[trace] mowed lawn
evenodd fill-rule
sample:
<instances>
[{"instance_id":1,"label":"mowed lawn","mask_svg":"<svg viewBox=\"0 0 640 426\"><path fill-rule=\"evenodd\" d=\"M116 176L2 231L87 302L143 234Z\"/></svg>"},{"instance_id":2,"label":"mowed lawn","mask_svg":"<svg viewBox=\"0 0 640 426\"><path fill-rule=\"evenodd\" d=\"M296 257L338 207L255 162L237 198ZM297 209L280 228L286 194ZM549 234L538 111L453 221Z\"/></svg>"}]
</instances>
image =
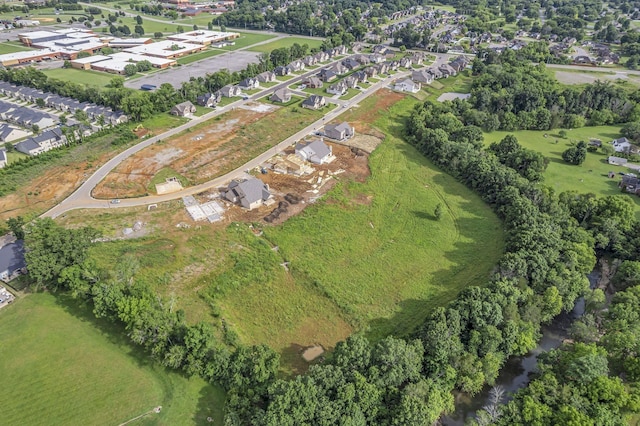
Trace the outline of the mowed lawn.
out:
<instances>
[{"instance_id":1,"label":"mowed lawn","mask_svg":"<svg viewBox=\"0 0 640 426\"><path fill-rule=\"evenodd\" d=\"M105 321L96 321L88 308L77 308L78 301L67 301L48 294L31 294L0 311L0 372L3 404L0 424L13 425L117 425L161 405L161 414L152 414L132 424L181 425L206 424L206 418L211 416L221 425L224 393L196 378L188 379L174 372L168 372L156 365L145 355L127 343L122 330Z\"/></svg>"},{"instance_id":2,"label":"mowed lawn","mask_svg":"<svg viewBox=\"0 0 640 426\"><path fill-rule=\"evenodd\" d=\"M256 44L265 41L272 39L276 37L275 35L262 34L248 33L240 33L240 37L233 40L234 45L222 47L221 49L226 50L235 50ZM226 31L233 32L238 32L233 29L229 29Z\"/></svg>"},{"instance_id":3,"label":"mowed lawn","mask_svg":"<svg viewBox=\"0 0 640 426\"><path fill-rule=\"evenodd\" d=\"M515 135L522 146L539 152L549 159L549 163L544 175L543 184L552 188L558 192L573 190L583 193L593 193L600 196L611 195L619 195L628 197L635 202L637 212L640 216L640 197L628 195L622 195L618 186L620 179L619 174L613 179L608 178L608 171L621 172L630 172L626 167L608 165L607 156L599 152L588 153L585 162L579 166L572 165L563 161L562 152L569 148L572 144L582 140L588 143L590 137L599 139L604 143L610 143L613 139L621 137L619 126L599 126L597 127L584 127L567 131L567 139L562 139L557 134L559 130L540 131L493 132L484 135L486 145L500 140L509 134Z\"/></svg>"},{"instance_id":4,"label":"mowed lawn","mask_svg":"<svg viewBox=\"0 0 640 426\"><path fill-rule=\"evenodd\" d=\"M322 43L322 40L305 38L301 37L291 36L289 37L281 38L272 42L253 47L248 50L259 52L266 52L268 53L276 49L286 47L291 47L295 43L297 43L302 46L302 45L307 44L311 50L311 48L319 48Z\"/></svg>"},{"instance_id":5,"label":"mowed lawn","mask_svg":"<svg viewBox=\"0 0 640 426\"><path fill-rule=\"evenodd\" d=\"M3 42L5 43L0 43L0 54L5 54L18 52L32 50L32 49L26 47L18 44L9 43L7 42Z\"/></svg>"},{"instance_id":6,"label":"mowed lawn","mask_svg":"<svg viewBox=\"0 0 640 426\"><path fill-rule=\"evenodd\" d=\"M64 81L68 81L92 86L105 87L117 75L94 71L69 68L65 69L61 68L51 69L41 70L49 77L58 79Z\"/></svg>"}]
</instances>

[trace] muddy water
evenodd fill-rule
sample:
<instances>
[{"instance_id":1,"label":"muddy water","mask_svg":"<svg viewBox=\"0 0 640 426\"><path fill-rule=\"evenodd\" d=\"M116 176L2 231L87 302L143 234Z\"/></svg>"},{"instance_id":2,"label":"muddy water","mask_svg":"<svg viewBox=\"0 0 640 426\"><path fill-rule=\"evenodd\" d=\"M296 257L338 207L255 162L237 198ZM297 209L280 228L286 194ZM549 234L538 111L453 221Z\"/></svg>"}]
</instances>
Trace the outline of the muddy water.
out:
<instances>
[{"instance_id":1,"label":"muddy water","mask_svg":"<svg viewBox=\"0 0 640 426\"><path fill-rule=\"evenodd\" d=\"M505 391L505 396L503 403L509 400L513 393L527 385L530 378L530 374L536 372L537 358L540 354L560 346L563 340L567 338L572 322L584 314L585 306L584 298L579 298L576 303L573 310L568 313L564 313L555 318L551 324L542 328L542 337L536 348L526 355L521 357L512 357L506 363L496 381L496 385L500 385ZM456 393L455 410L451 415L442 417L440 421L443 426L463 426L466 420L473 417L475 412L489 403L489 395L490 387L485 387L479 394L473 397L462 393ZM588 275L591 288L595 287L601 275L600 271L596 269Z\"/></svg>"}]
</instances>

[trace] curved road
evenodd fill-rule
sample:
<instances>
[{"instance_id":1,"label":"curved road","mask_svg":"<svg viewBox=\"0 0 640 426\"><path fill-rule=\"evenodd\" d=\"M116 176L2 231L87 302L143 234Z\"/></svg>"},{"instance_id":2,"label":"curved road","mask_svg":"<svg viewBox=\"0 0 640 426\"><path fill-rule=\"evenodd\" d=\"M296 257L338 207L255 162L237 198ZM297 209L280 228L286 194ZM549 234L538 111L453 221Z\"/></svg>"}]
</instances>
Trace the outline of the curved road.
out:
<instances>
[{"instance_id":1,"label":"curved road","mask_svg":"<svg viewBox=\"0 0 640 426\"><path fill-rule=\"evenodd\" d=\"M241 177L245 172L258 166L280 151L291 145L297 141L340 115L395 79L406 77L411 74L411 70L396 73L393 77L379 81L349 100L344 101L343 105L329 112L322 118L279 143L262 154L230 172L205 183L168 194L127 199L123 199L117 204L113 204L108 200L93 198L91 194L93 190L113 169L130 156L159 141L170 137L211 118L233 109L245 101L240 100L185 123L160 135L145 140L115 156L102 166L86 180L83 184L64 200L41 216L54 218L70 210L86 208L116 208L140 206L172 200L222 186L232 180ZM250 96L249 100L254 100L264 96L278 88L288 86L310 75L315 74L319 70L311 70L302 75ZM440 54L436 62L444 61L449 55Z\"/></svg>"}]
</instances>

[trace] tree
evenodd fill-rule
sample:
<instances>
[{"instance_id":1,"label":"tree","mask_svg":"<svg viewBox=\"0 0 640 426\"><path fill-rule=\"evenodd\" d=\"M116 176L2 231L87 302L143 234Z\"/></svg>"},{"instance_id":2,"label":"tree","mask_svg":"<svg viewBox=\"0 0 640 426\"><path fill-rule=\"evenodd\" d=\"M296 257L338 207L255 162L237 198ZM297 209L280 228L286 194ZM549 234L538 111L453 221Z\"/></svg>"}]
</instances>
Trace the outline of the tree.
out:
<instances>
[{"instance_id":1,"label":"tree","mask_svg":"<svg viewBox=\"0 0 640 426\"><path fill-rule=\"evenodd\" d=\"M434 216L436 219L437 220L441 220L443 213L443 208L441 203L438 203L434 211Z\"/></svg>"},{"instance_id":2,"label":"tree","mask_svg":"<svg viewBox=\"0 0 640 426\"><path fill-rule=\"evenodd\" d=\"M138 14L135 18L136 24L138 25L142 25L143 21L142 17L139 15Z\"/></svg>"},{"instance_id":3,"label":"tree","mask_svg":"<svg viewBox=\"0 0 640 426\"><path fill-rule=\"evenodd\" d=\"M621 129L621 134L631 140L636 141L640 141L640 122L631 122L624 125Z\"/></svg>"},{"instance_id":4,"label":"tree","mask_svg":"<svg viewBox=\"0 0 640 426\"><path fill-rule=\"evenodd\" d=\"M76 120L84 122L87 121L88 117L87 113L84 111L79 109L75 111L74 116L74 117Z\"/></svg>"},{"instance_id":5,"label":"tree","mask_svg":"<svg viewBox=\"0 0 640 426\"><path fill-rule=\"evenodd\" d=\"M585 142L581 141L575 147L571 147L563 152L562 157L565 162L576 165L580 165L585 161L587 153L587 147Z\"/></svg>"},{"instance_id":6,"label":"tree","mask_svg":"<svg viewBox=\"0 0 640 426\"><path fill-rule=\"evenodd\" d=\"M566 139L567 137L567 131L563 129L559 131L558 134L561 137L559 138Z\"/></svg>"},{"instance_id":7,"label":"tree","mask_svg":"<svg viewBox=\"0 0 640 426\"><path fill-rule=\"evenodd\" d=\"M163 33L161 32L154 32L154 38L158 39L163 37Z\"/></svg>"},{"instance_id":8,"label":"tree","mask_svg":"<svg viewBox=\"0 0 640 426\"><path fill-rule=\"evenodd\" d=\"M37 98L36 101L36 105L40 108L44 108L45 106L45 100L42 98Z\"/></svg>"},{"instance_id":9,"label":"tree","mask_svg":"<svg viewBox=\"0 0 640 426\"><path fill-rule=\"evenodd\" d=\"M15 146L10 142L5 142L4 145L5 150L8 152L13 152L15 150Z\"/></svg>"},{"instance_id":10,"label":"tree","mask_svg":"<svg viewBox=\"0 0 640 426\"><path fill-rule=\"evenodd\" d=\"M129 64L124 67L124 72L126 76L130 77L134 75L138 72L137 66L134 64Z\"/></svg>"},{"instance_id":11,"label":"tree","mask_svg":"<svg viewBox=\"0 0 640 426\"><path fill-rule=\"evenodd\" d=\"M140 25L136 25L134 28L135 35L136 34L137 34L141 36L145 34L145 32L144 28Z\"/></svg>"},{"instance_id":12,"label":"tree","mask_svg":"<svg viewBox=\"0 0 640 426\"><path fill-rule=\"evenodd\" d=\"M640 284L640 262L636 261L625 260L621 263L616 272L612 280L612 282L616 287L617 290L625 290L630 287Z\"/></svg>"},{"instance_id":13,"label":"tree","mask_svg":"<svg viewBox=\"0 0 640 426\"><path fill-rule=\"evenodd\" d=\"M23 216L17 216L14 218L9 218L6 222L7 226L17 239L23 240L25 235L24 228L25 222Z\"/></svg>"},{"instance_id":14,"label":"tree","mask_svg":"<svg viewBox=\"0 0 640 426\"><path fill-rule=\"evenodd\" d=\"M40 130L39 126L37 124L33 124L31 127L31 129L34 134L38 134Z\"/></svg>"}]
</instances>

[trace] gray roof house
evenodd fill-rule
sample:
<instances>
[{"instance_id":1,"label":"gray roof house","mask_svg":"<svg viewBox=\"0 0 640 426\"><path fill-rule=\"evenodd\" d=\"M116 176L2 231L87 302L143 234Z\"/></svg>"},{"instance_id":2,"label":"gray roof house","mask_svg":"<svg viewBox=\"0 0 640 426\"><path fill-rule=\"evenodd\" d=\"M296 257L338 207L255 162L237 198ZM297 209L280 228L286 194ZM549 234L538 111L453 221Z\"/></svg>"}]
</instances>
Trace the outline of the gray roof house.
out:
<instances>
[{"instance_id":1,"label":"gray roof house","mask_svg":"<svg viewBox=\"0 0 640 426\"><path fill-rule=\"evenodd\" d=\"M300 60L296 60L292 62L287 66L294 72L304 71L306 66L304 62Z\"/></svg>"},{"instance_id":2,"label":"gray roof house","mask_svg":"<svg viewBox=\"0 0 640 426\"><path fill-rule=\"evenodd\" d=\"M203 95L198 96L196 100L198 104L199 105L205 107L214 107L221 100L221 96L220 92L215 92L217 93L207 93Z\"/></svg>"},{"instance_id":3,"label":"gray roof house","mask_svg":"<svg viewBox=\"0 0 640 426\"><path fill-rule=\"evenodd\" d=\"M329 69L322 69L317 75L318 78L324 82L329 82L337 78L336 74L333 70Z\"/></svg>"},{"instance_id":4,"label":"gray roof house","mask_svg":"<svg viewBox=\"0 0 640 426\"><path fill-rule=\"evenodd\" d=\"M227 190L224 194L225 198L230 201L236 203L249 210L253 209L260 206L271 197L268 185L264 184L260 179L255 178L252 178L240 181L232 181L229 185Z\"/></svg>"},{"instance_id":5,"label":"gray roof house","mask_svg":"<svg viewBox=\"0 0 640 426\"><path fill-rule=\"evenodd\" d=\"M227 85L223 87L220 90L221 95L225 97L233 97L240 96L241 92L241 90L238 86L232 85Z\"/></svg>"},{"instance_id":6,"label":"gray roof house","mask_svg":"<svg viewBox=\"0 0 640 426\"><path fill-rule=\"evenodd\" d=\"M326 90L328 93L341 96L345 94L348 90L348 86L343 80L329 86Z\"/></svg>"},{"instance_id":7,"label":"gray roof house","mask_svg":"<svg viewBox=\"0 0 640 426\"><path fill-rule=\"evenodd\" d=\"M395 90L406 92L416 93L421 90L421 85L419 82L415 82L410 79L405 79L395 83L394 87L394 91Z\"/></svg>"},{"instance_id":8,"label":"gray roof house","mask_svg":"<svg viewBox=\"0 0 640 426\"><path fill-rule=\"evenodd\" d=\"M274 69L274 74L275 72L276 76L285 76L291 74L292 71L291 68L290 68L286 66L279 66Z\"/></svg>"},{"instance_id":9,"label":"gray roof house","mask_svg":"<svg viewBox=\"0 0 640 426\"><path fill-rule=\"evenodd\" d=\"M433 80L433 75L428 72L424 70L419 70L421 71L413 71L411 75L411 79L415 82L430 84Z\"/></svg>"},{"instance_id":10,"label":"gray roof house","mask_svg":"<svg viewBox=\"0 0 640 426\"><path fill-rule=\"evenodd\" d=\"M623 138L616 139L612 141L613 146L615 151L618 152L629 152L631 148L631 142L625 137L621 137Z\"/></svg>"},{"instance_id":11,"label":"gray roof house","mask_svg":"<svg viewBox=\"0 0 640 426\"><path fill-rule=\"evenodd\" d=\"M63 134L60 128L55 127L40 134L27 139L15 145L17 151L30 155L37 155L39 154L61 146L66 144L66 138Z\"/></svg>"},{"instance_id":12,"label":"gray roof house","mask_svg":"<svg viewBox=\"0 0 640 426\"><path fill-rule=\"evenodd\" d=\"M312 88L322 88L323 84L322 80L317 77L313 76L309 77L302 81L307 87Z\"/></svg>"},{"instance_id":13,"label":"gray roof house","mask_svg":"<svg viewBox=\"0 0 640 426\"><path fill-rule=\"evenodd\" d=\"M249 90L258 88L260 83L258 79L256 78L248 78L243 80L237 85L242 89Z\"/></svg>"},{"instance_id":14,"label":"gray roof house","mask_svg":"<svg viewBox=\"0 0 640 426\"><path fill-rule=\"evenodd\" d=\"M345 122L338 124L327 124L324 129L324 134L329 138L341 141L348 139L354 136L355 132L354 128L350 126L347 122Z\"/></svg>"},{"instance_id":15,"label":"gray roof house","mask_svg":"<svg viewBox=\"0 0 640 426\"><path fill-rule=\"evenodd\" d=\"M276 76L274 72L270 71L266 71L262 73L261 73L256 76L257 80L261 83L264 83L276 81Z\"/></svg>"},{"instance_id":16,"label":"gray roof house","mask_svg":"<svg viewBox=\"0 0 640 426\"><path fill-rule=\"evenodd\" d=\"M40 145L31 138L30 138L15 145L16 150L25 154L34 156L46 151Z\"/></svg>"},{"instance_id":17,"label":"gray roof house","mask_svg":"<svg viewBox=\"0 0 640 426\"><path fill-rule=\"evenodd\" d=\"M7 281L17 272L26 267L24 256L23 241L19 240L17 241L6 245L0 248L0 280Z\"/></svg>"},{"instance_id":18,"label":"gray roof house","mask_svg":"<svg viewBox=\"0 0 640 426\"><path fill-rule=\"evenodd\" d=\"M2 168L6 166L7 164L7 159L6 152L4 149L0 149L0 168Z\"/></svg>"},{"instance_id":19,"label":"gray roof house","mask_svg":"<svg viewBox=\"0 0 640 426\"><path fill-rule=\"evenodd\" d=\"M5 124L0 124L0 142L9 142L28 136L29 134L28 132L22 129Z\"/></svg>"},{"instance_id":20,"label":"gray roof house","mask_svg":"<svg viewBox=\"0 0 640 426\"><path fill-rule=\"evenodd\" d=\"M171 109L170 113L173 115L185 117L190 116L196 112L196 108L189 100L184 102L176 105Z\"/></svg>"},{"instance_id":21,"label":"gray roof house","mask_svg":"<svg viewBox=\"0 0 640 426\"><path fill-rule=\"evenodd\" d=\"M303 101L301 105L304 108L317 110L325 106L326 104L326 100L323 96L315 95L311 95L311 96Z\"/></svg>"},{"instance_id":22,"label":"gray roof house","mask_svg":"<svg viewBox=\"0 0 640 426\"><path fill-rule=\"evenodd\" d=\"M291 97L292 95L290 90L286 88L279 88L281 89L276 89L270 98L271 101L274 102L287 103L291 101Z\"/></svg>"},{"instance_id":23,"label":"gray roof house","mask_svg":"<svg viewBox=\"0 0 640 426\"><path fill-rule=\"evenodd\" d=\"M332 148L326 144L321 140L317 139L307 143L297 143L295 149L295 154L303 160L316 164L324 164L329 162L334 158L332 154Z\"/></svg>"}]
</instances>

